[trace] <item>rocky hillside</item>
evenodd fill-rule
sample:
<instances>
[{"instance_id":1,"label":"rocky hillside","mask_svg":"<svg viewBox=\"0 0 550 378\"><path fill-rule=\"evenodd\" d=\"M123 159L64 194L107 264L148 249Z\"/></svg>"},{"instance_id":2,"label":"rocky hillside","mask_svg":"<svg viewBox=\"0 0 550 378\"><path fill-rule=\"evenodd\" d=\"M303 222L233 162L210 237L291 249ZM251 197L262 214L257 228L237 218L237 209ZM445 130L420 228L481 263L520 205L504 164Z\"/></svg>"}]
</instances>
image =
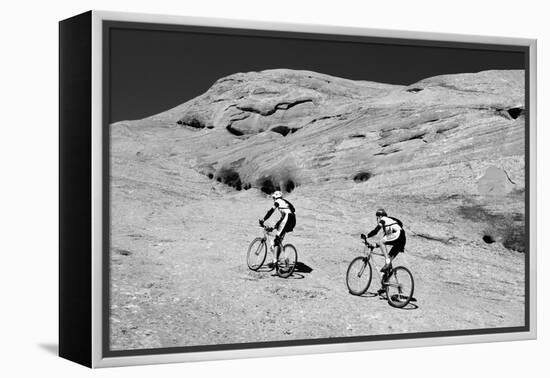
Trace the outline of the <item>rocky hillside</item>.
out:
<instances>
[{"instance_id":1,"label":"rocky hillside","mask_svg":"<svg viewBox=\"0 0 550 378\"><path fill-rule=\"evenodd\" d=\"M498 210L522 213L524 186L524 71L488 71L475 74L444 75L423 80L407 87L348 80L306 71L270 70L257 73L239 73L219 80L204 94L167 112L136 122L124 122L113 125L113 134L149 129L162 135L158 128L167 128L178 143L171 141L170 150L173 155L183 157L182 162L208 177L240 190L256 188L268 193L280 189L289 193L299 186L339 187L350 182L367 183L353 188L367 195L390 195L458 198L462 196L479 202L485 206L498 206L503 198L513 197L518 199ZM129 153L141 155L159 154L165 145L138 145Z\"/></svg>"},{"instance_id":2,"label":"rocky hillside","mask_svg":"<svg viewBox=\"0 0 550 378\"><path fill-rule=\"evenodd\" d=\"M289 339L298 337L332 336L521 325L523 321L523 281L525 165L524 71L494 71L432 77L408 86L349 80L312 72L279 69L230 75L215 82L206 93L173 109L142 120L111 124L113 331L116 347L194 345L199 343ZM420 301L415 316L392 312L395 317L378 327L358 322L366 316L342 286L347 262L360 251L357 235L374 227L373 210L382 206L405 222L411 252L403 257L416 276ZM253 226L271 204L264 194L283 189L298 209L298 224L292 238L304 260L314 271L294 284L263 281L245 269L244 256L249 241L259 232ZM291 305L304 305L300 290L311 294L311 314L318 313L318 327L309 330L308 320L297 317L289 334L278 334L280 302L249 302L255 297L275 296ZM258 326L266 332L249 333L239 325L245 312L261 304ZM215 327L212 335L193 334L195 327ZM200 297L181 298L193 286ZM341 310L346 316L322 323ZM407 327L395 329L395 319L403 320ZM205 296L221 290L212 304ZM273 320L266 329L259 326L267 319ZM391 310L379 306L376 315ZM186 318L185 326L175 319Z\"/></svg>"}]
</instances>

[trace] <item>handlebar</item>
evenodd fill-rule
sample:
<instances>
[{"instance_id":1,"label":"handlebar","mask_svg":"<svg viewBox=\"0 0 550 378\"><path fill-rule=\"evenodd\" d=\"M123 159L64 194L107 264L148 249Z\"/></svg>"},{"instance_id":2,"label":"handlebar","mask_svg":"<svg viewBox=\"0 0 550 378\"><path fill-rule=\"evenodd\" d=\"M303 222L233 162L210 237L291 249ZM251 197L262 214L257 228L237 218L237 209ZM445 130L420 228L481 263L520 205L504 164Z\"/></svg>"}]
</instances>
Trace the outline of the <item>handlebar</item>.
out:
<instances>
[{"instance_id":1,"label":"handlebar","mask_svg":"<svg viewBox=\"0 0 550 378\"><path fill-rule=\"evenodd\" d=\"M265 230L265 231L269 233L273 231L275 229L272 227L266 226L261 219L260 221L259 219L259 226Z\"/></svg>"},{"instance_id":2,"label":"handlebar","mask_svg":"<svg viewBox=\"0 0 550 378\"><path fill-rule=\"evenodd\" d=\"M373 250L378 246L376 244L372 244L368 242L367 237L363 234L361 234L361 238L366 246L372 251Z\"/></svg>"}]
</instances>

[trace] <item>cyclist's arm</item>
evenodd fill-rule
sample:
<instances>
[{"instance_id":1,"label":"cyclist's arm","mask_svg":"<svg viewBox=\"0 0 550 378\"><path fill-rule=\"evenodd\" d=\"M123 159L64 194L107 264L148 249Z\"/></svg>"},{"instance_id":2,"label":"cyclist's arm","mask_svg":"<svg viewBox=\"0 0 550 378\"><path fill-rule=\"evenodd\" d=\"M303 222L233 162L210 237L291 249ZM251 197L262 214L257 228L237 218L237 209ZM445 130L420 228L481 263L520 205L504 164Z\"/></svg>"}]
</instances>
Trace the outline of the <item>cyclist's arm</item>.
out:
<instances>
[{"instance_id":1,"label":"cyclist's arm","mask_svg":"<svg viewBox=\"0 0 550 378\"><path fill-rule=\"evenodd\" d=\"M273 207L269 209L265 216L264 215L263 221L265 221L272 215L275 210L276 206L273 206Z\"/></svg>"},{"instance_id":2,"label":"cyclist's arm","mask_svg":"<svg viewBox=\"0 0 550 378\"><path fill-rule=\"evenodd\" d=\"M374 229L367 234L368 239L369 238L374 236L380 231L381 227L379 224L374 228Z\"/></svg>"}]
</instances>

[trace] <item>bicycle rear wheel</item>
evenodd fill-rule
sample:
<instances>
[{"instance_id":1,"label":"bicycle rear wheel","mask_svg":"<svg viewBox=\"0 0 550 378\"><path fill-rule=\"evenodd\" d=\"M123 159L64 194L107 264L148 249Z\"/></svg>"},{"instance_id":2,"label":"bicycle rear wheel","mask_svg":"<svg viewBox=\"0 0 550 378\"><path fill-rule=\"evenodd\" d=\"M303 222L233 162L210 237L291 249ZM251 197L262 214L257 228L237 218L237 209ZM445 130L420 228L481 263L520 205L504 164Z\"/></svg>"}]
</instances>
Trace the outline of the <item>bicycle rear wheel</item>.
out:
<instances>
[{"instance_id":1,"label":"bicycle rear wheel","mask_svg":"<svg viewBox=\"0 0 550 378\"><path fill-rule=\"evenodd\" d=\"M389 277L385 284L386 286L386 293L389 304L394 307L401 308L405 307L413 297L414 287L414 282L412 274L408 269L402 266L394 267Z\"/></svg>"},{"instance_id":2,"label":"bicycle rear wheel","mask_svg":"<svg viewBox=\"0 0 550 378\"><path fill-rule=\"evenodd\" d=\"M370 285L372 278L372 268L370 262L366 257L359 256L352 260L347 270L346 277L346 282L349 292L354 295L360 296L364 294L368 289Z\"/></svg>"},{"instance_id":3,"label":"bicycle rear wheel","mask_svg":"<svg viewBox=\"0 0 550 378\"><path fill-rule=\"evenodd\" d=\"M259 237L254 239L249 246L247 254L247 264L250 270L256 271L262 266L265 260L267 253L267 244L264 238Z\"/></svg>"},{"instance_id":4,"label":"bicycle rear wheel","mask_svg":"<svg viewBox=\"0 0 550 378\"><path fill-rule=\"evenodd\" d=\"M277 273L280 277L285 278L289 277L293 272L296 266L297 260L297 252L295 247L290 244L286 244L283 248L279 256L277 263Z\"/></svg>"}]
</instances>

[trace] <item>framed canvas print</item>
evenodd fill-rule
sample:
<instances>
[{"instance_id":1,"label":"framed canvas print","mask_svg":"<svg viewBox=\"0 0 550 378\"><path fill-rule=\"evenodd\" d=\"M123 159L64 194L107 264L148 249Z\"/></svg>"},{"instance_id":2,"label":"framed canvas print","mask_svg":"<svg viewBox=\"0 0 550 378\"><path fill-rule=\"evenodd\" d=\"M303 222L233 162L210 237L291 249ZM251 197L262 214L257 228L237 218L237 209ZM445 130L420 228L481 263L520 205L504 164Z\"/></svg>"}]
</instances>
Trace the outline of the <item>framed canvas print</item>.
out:
<instances>
[{"instance_id":1,"label":"framed canvas print","mask_svg":"<svg viewBox=\"0 0 550 378\"><path fill-rule=\"evenodd\" d=\"M267 23L91 11L60 22L60 356L88 366L95 367L525 339L536 337L536 150L536 40Z\"/></svg>"}]
</instances>

